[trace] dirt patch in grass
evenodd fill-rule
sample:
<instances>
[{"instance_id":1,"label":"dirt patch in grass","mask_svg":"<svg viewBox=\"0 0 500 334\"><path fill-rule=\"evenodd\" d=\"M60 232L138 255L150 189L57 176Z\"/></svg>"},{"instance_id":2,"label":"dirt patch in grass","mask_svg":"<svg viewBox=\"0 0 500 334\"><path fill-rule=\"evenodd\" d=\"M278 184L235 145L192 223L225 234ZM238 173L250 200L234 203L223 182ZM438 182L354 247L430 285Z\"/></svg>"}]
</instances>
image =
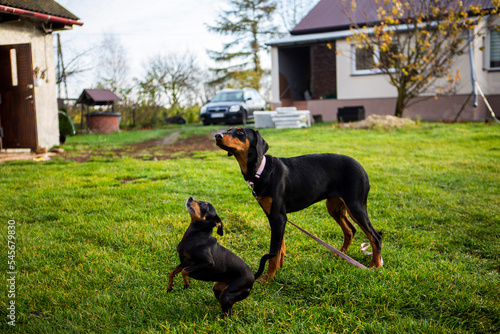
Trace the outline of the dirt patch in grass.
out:
<instances>
[{"instance_id":1,"label":"dirt patch in grass","mask_svg":"<svg viewBox=\"0 0 500 334\"><path fill-rule=\"evenodd\" d=\"M109 149L98 149L77 151L66 154L66 159L80 162L84 162L93 158L108 158L110 159L128 157L144 160L162 160L194 156L194 152L207 151L213 151L219 149L215 144L213 135L192 136L187 138L179 138L179 132L175 132L167 136L161 138L149 140L117 148Z\"/></svg>"}]
</instances>

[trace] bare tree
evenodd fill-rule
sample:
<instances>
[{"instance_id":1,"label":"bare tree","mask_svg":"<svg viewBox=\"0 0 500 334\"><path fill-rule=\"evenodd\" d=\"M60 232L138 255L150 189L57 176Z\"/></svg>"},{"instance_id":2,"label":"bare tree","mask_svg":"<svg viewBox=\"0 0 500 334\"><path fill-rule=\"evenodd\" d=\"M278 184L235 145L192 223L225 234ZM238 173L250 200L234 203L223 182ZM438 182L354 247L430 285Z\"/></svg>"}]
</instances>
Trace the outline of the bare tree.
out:
<instances>
[{"instance_id":1,"label":"bare tree","mask_svg":"<svg viewBox=\"0 0 500 334\"><path fill-rule=\"evenodd\" d=\"M58 87L58 97L63 98L61 88L64 84L65 97L68 98L69 97L67 84L67 80L80 74L90 71L93 67L90 61L89 57L93 49L89 48L85 50L72 51L70 54L69 60L66 59L66 63L63 54L63 49L60 38L60 34L57 34L57 52L56 83Z\"/></svg>"},{"instance_id":2,"label":"bare tree","mask_svg":"<svg viewBox=\"0 0 500 334\"><path fill-rule=\"evenodd\" d=\"M146 65L146 78L142 83L144 87L148 87L155 90L159 98L166 98L168 105L172 108L179 107L183 101L193 101L193 96L196 96L196 89L200 81L198 77L199 71L196 62L196 57L192 54L187 52L182 54L174 53L153 56Z\"/></svg>"},{"instance_id":3,"label":"bare tree","mask_svg":"<svg viewBox=\"0 0 500 334\"><path fill-rule=\"evenodd\" d=\"M219 82L217 79L217 75L209 69L205 69L200 72L200 76L202 84L201 88L198 95L198 101L203 104L207 102L206 101L211 99L215 96L217 92L225 88L227 83L223 82Z\"/></svg>"},{"instance_id":4,"label":"bare tree","mask_svg":"<svg viewBox=\"0 0 500 334\"><path fill-rule=\"evenodd\" d=\"M305 16L318 1L304 0L277 0L277 11L281 18L284 26L286 30L291 31Z\"/></svg>"},{"instance_id":5,"label":"bare tree","mask_svg":"<svg viewBox=\"0 0 500 334\"><path fill-rule=\"evenodd\" d=\"M107 34L105 33L100 45L100 54L98 64L99 71L98 78L100 85L107 87L114 92L118 92L122 89L124 89L127 83L128 69L128 59L125 50L120 41L115 35Z\"/></svg>"}]
</instances>

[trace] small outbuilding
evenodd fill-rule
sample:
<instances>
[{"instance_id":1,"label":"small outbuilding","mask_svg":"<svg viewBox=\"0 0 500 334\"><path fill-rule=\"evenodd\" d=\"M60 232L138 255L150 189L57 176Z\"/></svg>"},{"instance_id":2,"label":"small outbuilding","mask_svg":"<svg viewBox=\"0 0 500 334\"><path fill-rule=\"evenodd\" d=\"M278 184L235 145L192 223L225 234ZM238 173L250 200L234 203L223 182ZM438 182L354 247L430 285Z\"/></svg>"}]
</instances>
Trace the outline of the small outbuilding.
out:
<instances>
[{"instance_id":1,"label":"small outbuilding","mask_svg":"<svg viewBox=\"0 0 500 334\"><path fill-rule=\"evenodd\" d=\"M85 116L87 129L100 133L111 133L119 131L119 126L122 114L115 112L115 102L122 100L121 98L108 89L85 89L81 94L76 103L77 104L81 104L82 108L81 120L82 120L81 128L83 128L83 120ZM100 106L101 108L96 111L90 112L90 107Z\"/></svg>"},{"instance_id":2,"label":"small outbuilding","mask_svg":"<svg viewBox=\"0 0 500 334\"><path fill-rule=\"evenodd\" d=\"M53 32L72 29L73 25L83 25L76 16L52 0L0 0L0 149L12 148L17 149L24 148L34 150L45 150L59 144L58 108L57 104Z\"/></svg>"}]
</instances>

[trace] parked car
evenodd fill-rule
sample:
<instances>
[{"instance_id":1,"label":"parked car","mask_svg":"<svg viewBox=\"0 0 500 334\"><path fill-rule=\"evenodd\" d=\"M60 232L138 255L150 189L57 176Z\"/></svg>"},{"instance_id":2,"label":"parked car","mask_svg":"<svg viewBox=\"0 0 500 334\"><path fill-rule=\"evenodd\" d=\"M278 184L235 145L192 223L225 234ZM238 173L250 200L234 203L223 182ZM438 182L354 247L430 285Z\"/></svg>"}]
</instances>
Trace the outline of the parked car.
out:
<instances>
[{"instance_id":1,"label":"parked car","mask_svg":"<svg viewBox=\"0 0 500 334\"><path fill-rule=\"evenodd\" d=\"M253 117L253 112L267 109L266 108L266 102L258 92L252 88L244 88L242 89L229 89L223 90L218 93L202 107L200 113L201 119L204 125L220 123L233 124L246 124L248 119Z\"/></svg>"}]
</instances>

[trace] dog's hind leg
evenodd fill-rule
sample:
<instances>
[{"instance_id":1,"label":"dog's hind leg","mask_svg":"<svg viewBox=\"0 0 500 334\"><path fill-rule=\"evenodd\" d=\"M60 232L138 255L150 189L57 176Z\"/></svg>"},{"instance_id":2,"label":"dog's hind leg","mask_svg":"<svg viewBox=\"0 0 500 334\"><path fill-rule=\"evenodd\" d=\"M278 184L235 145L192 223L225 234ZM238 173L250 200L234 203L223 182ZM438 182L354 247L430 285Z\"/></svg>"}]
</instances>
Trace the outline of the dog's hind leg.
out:
<instances>
[{"instance_id":1,"label":"dog's hind leg","mask_svg":"<svg viewBox=\"0 0 500 334\"><path fill-rule=\"evenodd\" d=\"M371 244L373 252L372 255L371 267L380 268L383 264L381 254L382 241L381 240L382 233L375 230L372 225L368 217L367 209L365 204L359 203L349 204L351 203L346 203L348 212L351 217L361 228L368 238Z\"/></svg>"},{"instance_id":2,"label":"dog's hind leg","mask_svg":"<svg viewBox=\"0 0 500 334\"><path fill-rule=\"evenodd\" d=\"M342 229L344 236L344 241L341 250L343 253L347 252L355 234L356 233L356 229L348 219L346 206L344 202L340 197L336 197L326 199L326 205L329 213L334 219Z\"/></svg>"},{"instance_id":3,"label":"dog's hind leg","mask_svg":"<svg viewBox=\"0 0 500 334\"><path fill-rule=\"evenodd\" d=\"M182 273L184 284L184 289L188 288L190 284L189 278L187 274L183 271Z\"/></svg>"},{"instance_id":4,"label":"dog's hind leg","mask_svg":"<svg viewBox=\"0 0 500 334\"><path fill-rule=\"evenodd\" d=\"M215 298L220 302L220 297L221 295L227 287L227 284L224 282L220 281L214 283L213 290Z\"/></svg>"},{"instance_id":5,"label":"dog's hind leg","mask_svg":"<svg viewBox=\"0 0 500 334\"><path fill-rule=\"evenodd\" d=\"M232 307L235 303L244 299L249 295L253 284L253 279L240 279L229 283L220 296L219 301L222 309L226 316L232 316Z\"/></svg>"},{"instance_id":6,"label":"dog's hind leg","mask_svg":"<svg viewBox=\"0 0 500 334\"><path fill-rule=\"evenodd\" d=\"M182 265L179 265L171 271L169 275L169 279L167 287L167 292L168 292L172 291L173 287L173 280L175 276L176 275L180 272L181 272L183 268ZM185 283L185 280L184 281ZM188 284L189 286L189 283Z\"/></svg>"}]
</instances>

